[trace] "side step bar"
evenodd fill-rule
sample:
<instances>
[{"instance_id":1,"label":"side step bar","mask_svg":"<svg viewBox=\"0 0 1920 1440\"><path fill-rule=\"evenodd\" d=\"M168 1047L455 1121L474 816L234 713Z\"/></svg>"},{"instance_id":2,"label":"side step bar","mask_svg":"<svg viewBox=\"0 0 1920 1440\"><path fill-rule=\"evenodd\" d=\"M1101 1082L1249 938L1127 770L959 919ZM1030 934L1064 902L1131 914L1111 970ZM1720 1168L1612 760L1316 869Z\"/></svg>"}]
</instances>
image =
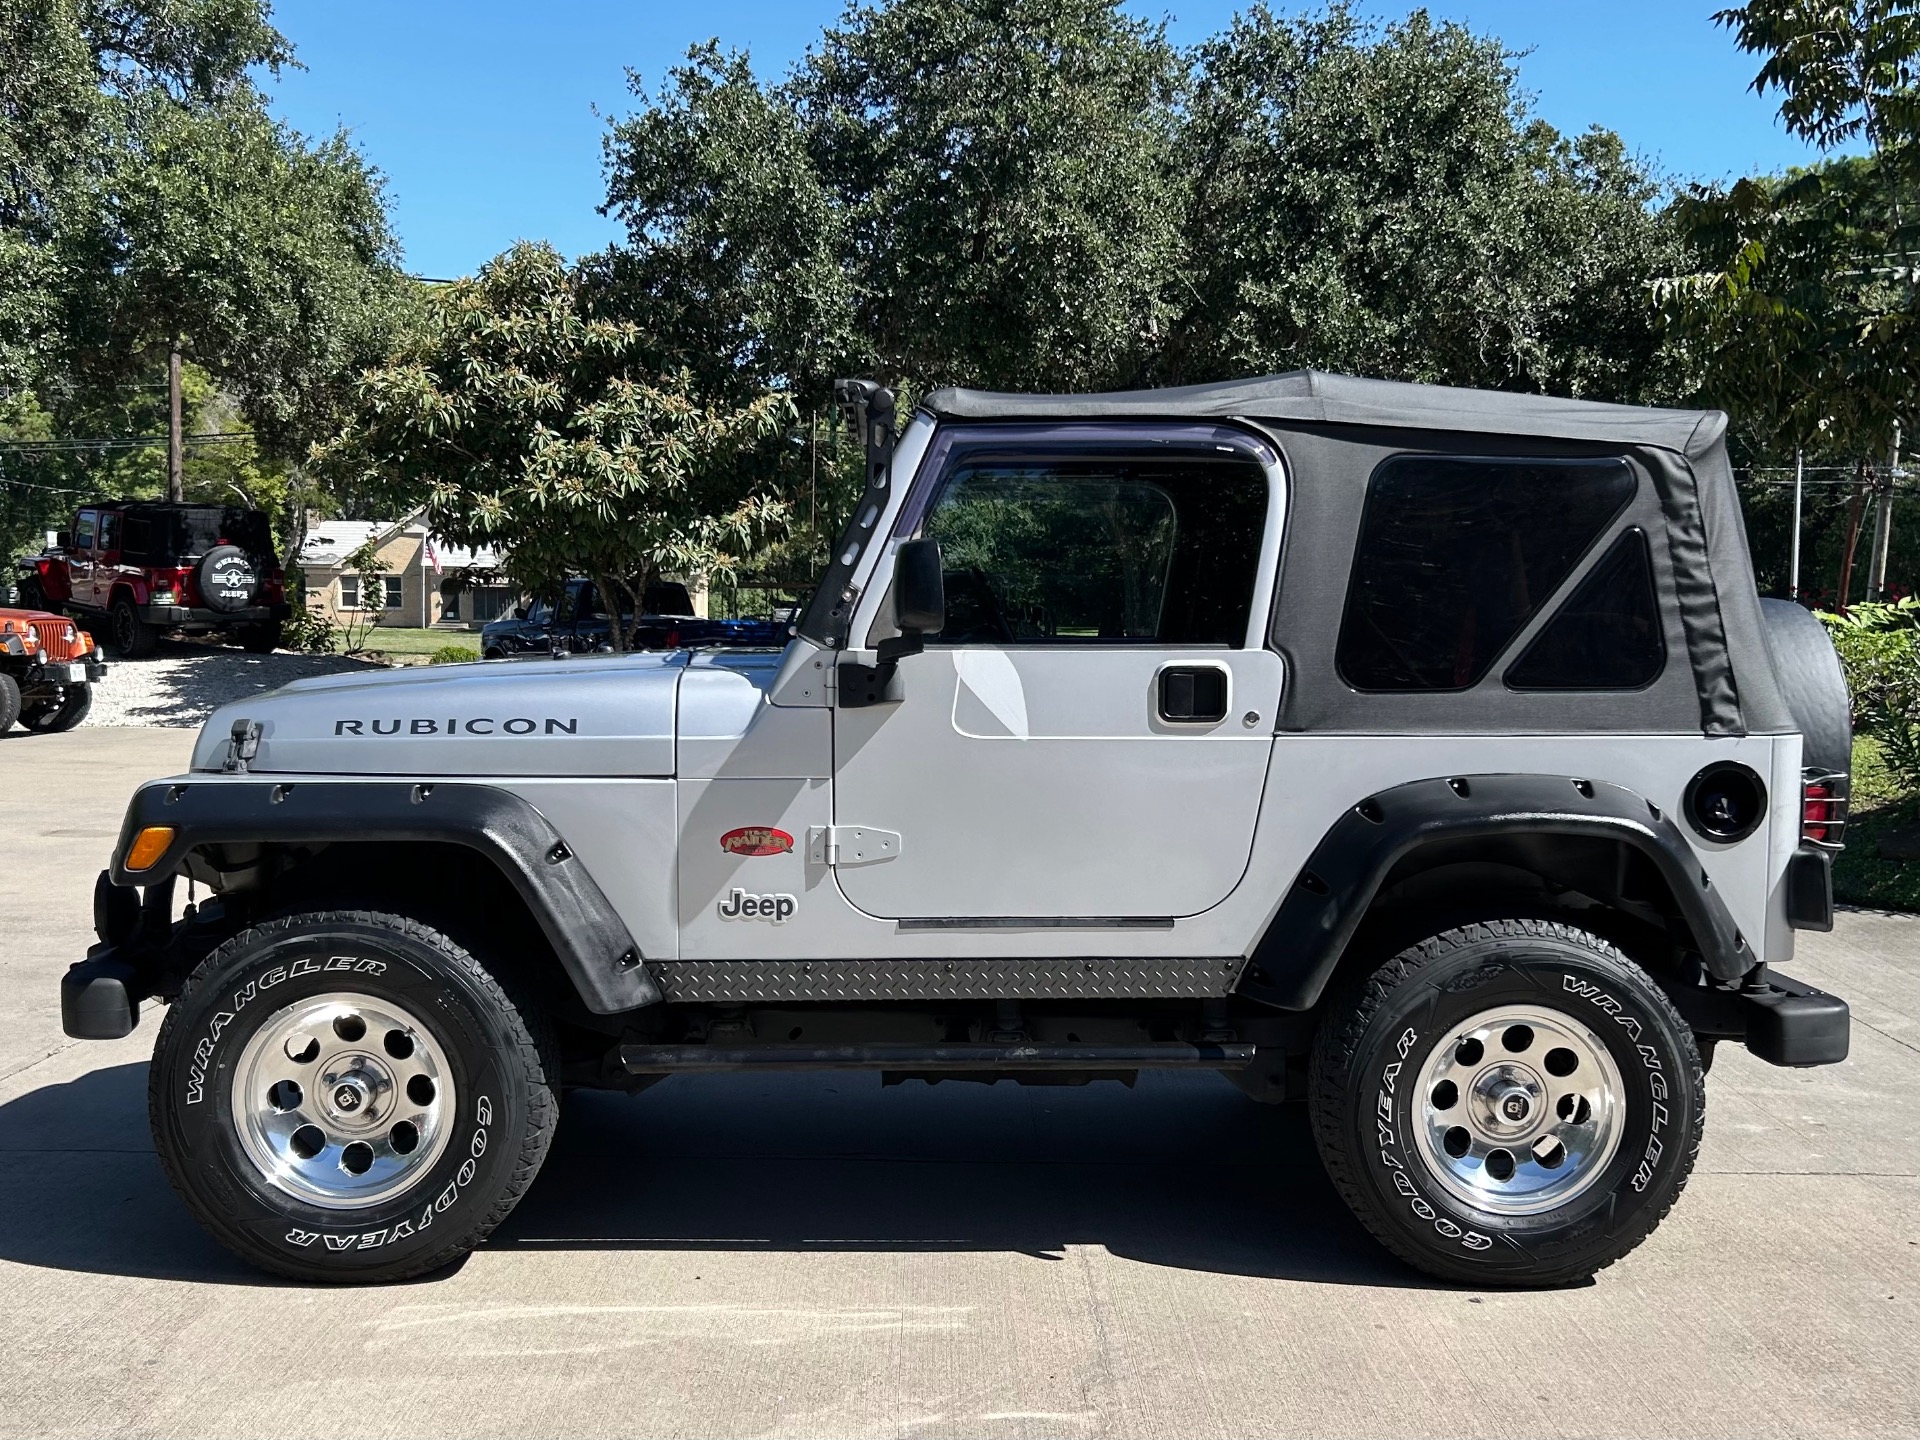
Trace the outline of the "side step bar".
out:
<instances>
[{"instance_id":1,"label":"side step bar","mask_svg":"<svg viewBox=\"0 0 1920 1440\"><path fill-rule=\"evenodd\" d=\"M623 1067L631 1073L694 1073L773 1069L904 1070L917 1072L1134 1070L1144 1068L1241 1069L1252 1063L1257 1047L1251 1043L1209 1043L1155 1042L1129 1045L955 1044L932 1046L908 1044L866 1044L839 1046L780 1044L733 1046L624 1044L618 1049Z\"/></svg>"}]
</instances>

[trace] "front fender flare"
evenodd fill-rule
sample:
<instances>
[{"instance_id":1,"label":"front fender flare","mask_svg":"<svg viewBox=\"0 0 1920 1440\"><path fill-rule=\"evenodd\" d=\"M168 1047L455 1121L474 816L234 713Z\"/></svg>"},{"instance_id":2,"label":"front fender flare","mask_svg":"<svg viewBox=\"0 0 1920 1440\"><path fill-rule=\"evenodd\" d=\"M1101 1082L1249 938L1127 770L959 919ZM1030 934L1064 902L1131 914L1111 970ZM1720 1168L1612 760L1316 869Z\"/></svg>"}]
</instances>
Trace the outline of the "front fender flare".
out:
<instances>
[{"instance_id":1,"label":"front fender flare","mask_svg":"<svg viewBox=\"0 0 1920 1440\"><path fill-rule=\"evenodd\" d=\"M262 780L163 781L143 786L131 801L109 871L114 884L150 886L176 874L190 849L209 844L283 844L382 841L450 842L478 851L499 869L526 903L590 1011L610 1015L657 1003L661 998L624 923L586 869L545 816L523 798L497 787L479 784L337 781L272 781ZM136 873L123 864L134 835L148 826L170 826L176 832L158 861Z\"/></svg>"},{"instance_id":2,"label":"front fender flare","mask_svg":"<svg viewBox=\"0 0 1920 1440\"><path fill-rule=\"evenodd\" d=\"M1428 842L1505 834L1540 833L1603 838L1629 844L1653 862L1672 891L1712 976L1726 982L1746 974L1758 961L1674 820L1649 801L1622 786L1576 778L1520 774L1492 774L1420 780L1384 790L1349 809L1327 832L1302 869L1252 953L1236 992L1286 1010L1304 1010L1314 1006L1385 879L1399 860Z\"/></svg>"}]
</instances>

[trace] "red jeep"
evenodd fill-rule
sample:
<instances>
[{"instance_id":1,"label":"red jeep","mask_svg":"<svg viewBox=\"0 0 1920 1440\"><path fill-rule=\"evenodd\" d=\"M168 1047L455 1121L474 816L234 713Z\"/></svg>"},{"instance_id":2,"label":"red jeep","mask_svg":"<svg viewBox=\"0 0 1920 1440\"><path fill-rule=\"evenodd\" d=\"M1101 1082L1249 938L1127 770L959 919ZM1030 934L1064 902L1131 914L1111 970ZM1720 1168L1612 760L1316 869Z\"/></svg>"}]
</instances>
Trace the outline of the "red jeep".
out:
<instances>
[{"instance_id":1,"label":"red jeep","mask_svg":"<svg viewBox=\"0 0 1920 1440\"><path fill-rule=\"evenodd\" d=\"M149 655L162 633L232 632L249 652L264 653L278 647L282 622L290 613L266 515L257 510L219 505L107 500L79 508L70 531L59 532L55 547L30 561L21 585L23 604L64 612L88 622L105 622L112 642L124 657Z\"/></svg>"}]
</instances>

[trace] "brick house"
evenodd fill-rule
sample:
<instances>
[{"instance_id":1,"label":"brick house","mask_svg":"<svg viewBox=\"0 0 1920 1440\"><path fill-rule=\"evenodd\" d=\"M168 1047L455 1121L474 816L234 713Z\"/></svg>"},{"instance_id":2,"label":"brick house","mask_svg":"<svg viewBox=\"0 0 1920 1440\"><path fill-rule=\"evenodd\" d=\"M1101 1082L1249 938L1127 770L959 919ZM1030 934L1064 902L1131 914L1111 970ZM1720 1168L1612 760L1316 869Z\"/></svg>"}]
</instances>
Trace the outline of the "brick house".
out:
<instances>
[{"instance_id":1,"label":"brick house","mask_svg":"<svg viewBox=\"0 0 1920 1440\"><path fill-rule=\"evenodd\" d=\"M367 611L377 611L376 623L398 627L472 630L509 612L524 599L513 586L492 577L500 561L492 550L466 550L431 536L417 514L395 522L332 520L311 525L297 559L304 576L308 608L340 622L365 620ZM348 565L349 558L371 542L384 568L362 572Z\"/></svg>"}]
</instances>

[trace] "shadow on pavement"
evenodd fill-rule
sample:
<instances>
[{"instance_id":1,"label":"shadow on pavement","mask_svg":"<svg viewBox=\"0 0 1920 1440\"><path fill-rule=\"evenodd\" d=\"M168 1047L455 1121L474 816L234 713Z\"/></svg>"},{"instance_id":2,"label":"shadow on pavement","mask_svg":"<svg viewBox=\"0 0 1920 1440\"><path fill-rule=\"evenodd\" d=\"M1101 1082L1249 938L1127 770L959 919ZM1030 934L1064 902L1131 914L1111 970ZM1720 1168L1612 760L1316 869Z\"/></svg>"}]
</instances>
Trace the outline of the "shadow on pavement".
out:
<instances>
[{"instance_id":1,"label":"shadow on pavement","mask_svg":"<svg viewBox=\"0 0 1920 1440\"><path fill-rule=\"evenodd\" d=\"M1059 1260L1070 1246L1094 1245L1131 1260L1195 1270L1317 1282L1423 1288L1432 1284L1388 1257L1352 1219L1319 1168L1302 1107L1259 1107L1215 1076L1145 1075L1132 1093L1115 1084L1049 1089L955 1083L882 1087L876 1075L723 1076L672 1079L637 1097L588 1092L569 1095L560 1131L539 1182L486 1248L493 1250L998 1251ZM0 1258L31 1265L212 1283L271 1284L204 1235L168 1187L146 1136L145 1065L120 1065L31 1092L0 1108Z\"/></svg>"}]
</instances>

